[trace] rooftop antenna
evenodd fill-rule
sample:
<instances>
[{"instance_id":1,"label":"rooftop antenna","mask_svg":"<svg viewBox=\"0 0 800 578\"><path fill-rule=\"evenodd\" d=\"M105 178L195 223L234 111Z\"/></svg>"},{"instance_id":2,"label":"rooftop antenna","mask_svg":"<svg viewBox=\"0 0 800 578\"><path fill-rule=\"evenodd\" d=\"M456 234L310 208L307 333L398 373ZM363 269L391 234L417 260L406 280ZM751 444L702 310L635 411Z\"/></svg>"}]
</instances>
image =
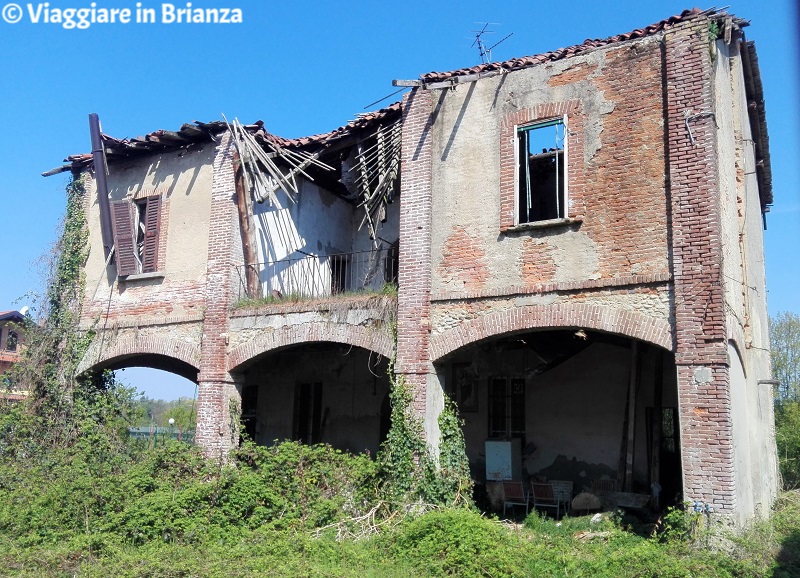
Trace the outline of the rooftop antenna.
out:
<instances>
[{"instance_id":1,"label":"rooftop antenna","mask_svg":"<svg viewBox=\"0 0 800 578\"><path fill-rule=\"evenodd\" d=\"M475 38L471 47L475 47L477 44L482 64L487 64L492 62L492 58L491 53L494 48L514 34L512 33L509 34L496 43L487 48L483 40L483 35L493 33L495 32L487 29L490 24L498 24L486 22L483 26L480 31L474 30Z\"/></svg>"}]
</instances>

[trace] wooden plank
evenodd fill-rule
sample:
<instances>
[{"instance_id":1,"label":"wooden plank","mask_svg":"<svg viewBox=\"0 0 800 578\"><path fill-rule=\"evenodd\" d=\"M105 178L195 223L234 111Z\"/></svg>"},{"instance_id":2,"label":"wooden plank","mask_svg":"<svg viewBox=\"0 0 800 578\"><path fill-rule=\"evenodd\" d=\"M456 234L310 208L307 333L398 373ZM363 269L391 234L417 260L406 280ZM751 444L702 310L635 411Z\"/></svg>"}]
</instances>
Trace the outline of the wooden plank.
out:
<instances>
[{"instance_id":1,"label":"wooden plank","mask_svg":"<svg viewBox=\"0 0 800 578\"><path fill-rule=\"evenodd\" d=\"M404 80L396 79L392 81L392 85L398 87L418 87L423 85L422 80Z\"/></svg>"},{"instance_id":2,"label":"wooden plank","mask_svg":"<svg viewBox=\"0 0 800 578\"><path fill-rule=\"evenodd\" d=\"M633 472L634 448L636 404L636 392L638 388L639 374L639 345L637 340L631 339L631 360L628 393L627 437L625 468L625 474L623 491L630 492L632 488L632 478Z\"/></svg>"}]
</instances>

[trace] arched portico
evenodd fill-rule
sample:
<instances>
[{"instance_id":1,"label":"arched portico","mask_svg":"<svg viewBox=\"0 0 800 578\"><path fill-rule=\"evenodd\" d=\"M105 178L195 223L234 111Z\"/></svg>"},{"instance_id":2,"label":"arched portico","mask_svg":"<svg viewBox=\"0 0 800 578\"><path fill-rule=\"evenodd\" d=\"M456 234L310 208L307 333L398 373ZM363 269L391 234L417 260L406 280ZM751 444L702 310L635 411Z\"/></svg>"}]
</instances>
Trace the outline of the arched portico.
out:
<instances>
[{"instance_id":1,"label":"arched portico","mask_svg":"<svg viewBox=\"0 0 800 578\"><path fill-rule=\"evenodd\" d=\"M680 446L677 375L674 355L667 347L670 335L667 326L642 316L590 307L542 307L490 314L432 338L431 347L435 370L446 393L458 403L464 423L464 433L472 474L479 488L486 488L492 498L493 479L504 466L498 466L498 452L506 456L507 476L517 479L539 478L571 482L575 493L600 478L612 479L620 491L643 494L660 493L661 503L672 502L681 490Z\"/></svg>"},{"instance_id":2,"label":"arched portico","mask_svg":"<svg viewBox=\"0 0 800 578\"><path fill-rule=\"evenodd\" d=\"M96 336L77 368L78 374L101 369L117 369L130 366L150 367L175 373L196 382L200 364L200 350L198 346L187 342L174 339L166 339L151 335L145 336L105 336L101 335Z\"/></svg>"},{"instance_id":3,"label":"arched portico","mask_svg":"<svg viewBox=\"0 0 800 578\"><path fill-rule=\"evenodd\" d=\"M462 323L456 327L431 337L431 360L436 362L457 349L494 336L535 329L550 328L563 328L592 329L618 335L622 335L658 346L668 350L673 350L671 325L666 320L649 317L632 311L587 304L555 304L553 305L530 305L507 310L492 312Z\"/></svg>"},{"instance_id":4,"label":"arched portico","mask_svg":"<svg viewBox=\"0 0 800 578\"><path fill-rule=\"evenodd\" d=\"M310 343L330 342L359 347L390 359L393 355L394 344L391 336L387 330L342 323L313 322L282 327L261 333L252 340L237 347L228 355L228 370L234 372L251 363L257 358L283 348Z\"/></svg>"}]
</instances>

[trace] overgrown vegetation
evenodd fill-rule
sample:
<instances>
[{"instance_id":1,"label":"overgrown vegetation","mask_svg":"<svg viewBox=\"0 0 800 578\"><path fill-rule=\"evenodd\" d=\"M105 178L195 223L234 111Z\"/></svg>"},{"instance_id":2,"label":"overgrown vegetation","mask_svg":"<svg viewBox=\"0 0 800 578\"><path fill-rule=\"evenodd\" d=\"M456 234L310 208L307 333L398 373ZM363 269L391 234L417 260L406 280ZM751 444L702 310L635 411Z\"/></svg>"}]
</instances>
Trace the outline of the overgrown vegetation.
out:
<instances>
[{"instance_id":1,"label":"overgrown vegetation","mask_svg":"<svg viewBox=\"0 0 800 578\"><path fill-rule=\"evenodd\" d=\"M758 524L736 537L715 533L716 548L709 548L708 532L695 513L675 510L664 517L656 534L625 516L611 515L594 524L588 517L553 520L532 513L521 527L485 518L470 506L471 485L461 425L454 403L446 400L438 423L441 439L438 455L431 454L423 438L423 423L413 409L415 390L402 379L393 379L391 431L377 459L344 453L327 446L284 442L265 448L246 442L224 463L204 458L195 446L173 441L153 448L125 437L124 429L142 415L131 392L107 377L76 382L73 372L92 335L77 331L75 312L81 297L80 269L85 255L85 229L79 209L83 192L79 180L69 186L67 218L40 326L30 326L27 357L11 377L33 387L35 394L30 403L0 406L0 567L5 577L143 577L347 576L416 577L429 576L500 577L533 576L697 577L800 576L800 494L785 493L771 521Z\"/></svg>"},{"instance_id":2,"label":"overgrown vegetation","mask_svg":"<svg viewBox=\"0 0 800 578\"><path fill-rule=\"evenodd\" d=\"M770 319L770 333L772 372L778 383L775 390L776 441L784 489L800 488L800 315L788 312L783 312Z\"/></svg>"}]
</instances>

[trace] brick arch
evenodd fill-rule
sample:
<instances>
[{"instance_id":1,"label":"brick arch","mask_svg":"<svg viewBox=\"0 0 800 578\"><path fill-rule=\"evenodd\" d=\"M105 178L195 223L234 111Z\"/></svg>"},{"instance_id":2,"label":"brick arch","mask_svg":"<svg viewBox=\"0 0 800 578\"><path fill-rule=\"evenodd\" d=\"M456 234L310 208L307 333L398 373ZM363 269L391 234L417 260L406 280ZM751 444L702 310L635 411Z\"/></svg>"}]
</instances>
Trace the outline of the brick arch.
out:
<instances>
[{"instance_id":1,"label":"brick arch","mask_svg":"<svg viewBox=\"0 0 800 578\"><path fill-rule=\"evenodd\" d=\"M199 346L183 341L152 336L140 336L104 337L99 333L94 340L78 366L76 373L80 374L95 368L110 365L115 361L128 357L147 355L156 355L180 361L199 371L201 354Z\"/></svg>"},{"instance_id":2,"label":"brick arch","mask_svg":"<svg viewBox=\"0 0 800 578\"><path fill-rule=\"evenodd\" d=\"M591 329L622 335L648 342L672 351L672 337L671 326L667 321L653 318L635 312L602 306L581 304L557 304L555 305L532 305L487 314L463 323L456 327L431 338L430 357L433 362L462 347L481 340L504 334L538 328L558 328L571 327Z\"/></svg>"},{"instance_id":3,"label":"brick arch","mask_svg":"<svg viewBox=\"0 0 800 578\"><path fill-rule=\"evenodd\" d=\"M310 342L334 342L357 346L374 352L391 359L394 353L394 343L388 331L382 331L359 326L340 323L327 323L319 322L282 327L273 331L262 333L252 340L237 347L229 353L228 370L233 371L243 364L262 354L284 347Z\"/></svg>"}]
</instances>

